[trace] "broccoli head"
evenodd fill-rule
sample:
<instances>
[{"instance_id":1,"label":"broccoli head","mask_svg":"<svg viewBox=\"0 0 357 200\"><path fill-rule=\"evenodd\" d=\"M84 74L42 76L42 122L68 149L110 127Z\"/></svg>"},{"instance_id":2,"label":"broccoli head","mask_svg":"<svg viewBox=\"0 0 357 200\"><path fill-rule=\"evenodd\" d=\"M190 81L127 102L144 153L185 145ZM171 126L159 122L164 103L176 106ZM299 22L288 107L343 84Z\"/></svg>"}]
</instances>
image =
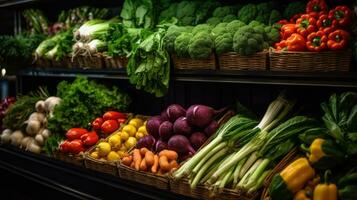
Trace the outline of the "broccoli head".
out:
<instances>
[{"instance_id":1,"label":"broccoli head","mask_svg":"<svg viewBox=\"0 0 357 200\"><path fill-rule=\"evenodd\" d=\"M210 17L212 18L207 19L206 23L211 25L214 26L215 26L221 22L222 22L222 18L214 17Z\"/></svg>"},{"instance_id":2,"label":"broccoli head","mask_svg":"<svg viewBox=\"0 0 357 200\"><path fill-rule=\"evenodd\" d=\"M204 31L210 32L212 28L213 27L208 24L202 24L195 26L192 30L192 34L195 35L199 32Z\"/></svg>"},{"instance_id":3,"label":"broccoli head","mask_svg":"<svg viewBox=\"0 0 357 200\"><path fill-rule=\"evenodd\" d=\"M163 38L163 42L164 40L165 47L168 52L173 53L175 49L174 48L176 38L181 34L181 33L190 31L190 29L189 27L185 27L173 25L168 28L164 37Z\"/></svg>"},{"instance_id":4,"label":"broccoli head","mask_svg":"<svg viewBox=\"0 0 357 200\"><path fill-rule=\"evenodd\" d=\"M194 17L195 15L196 10L198 5L197 2L189 1L183 1L179 3L177 7L177 11L176 16L178 19L182 19L184 17Z\"/></svg>"},{"instance_id":5,"label":"broccoli head","mask_svg":"<svg viewBox=\"0 0 357 200\"><path fill-rule=\"evenodd\" d=\"M222 22L227 22L228 23L232 21L237 19L238 18L234 15L229 15L225 16L222 20Z\"/></svg>"},{"instance_id":6,"label":"broccoli head","mask_svg":"<svg viewBox=\"0 0 357 200\"><path fill-rule=\"evenodd\" d=\"M188 51L191 58L194 59L202 59L209 58L211 54L214 47L214 42L211 37L210 32L206 31L202 31L198 32L191 38L190 43L188 47Z\"/></svg>"},{"instance_id":7,"label":"broccoli head","mask_svg":"<svg viewBox=\"0 0 357 200\"><path fill-rule=\"evenodd\" d=\"M280 40L280 34L279 29L275 28L271 26L266 26L268 27L264 27L266 28L264 29L267 36L267 38L266 42L271 46Z\"/></svg>"},{"instance_id":8,"label":"broccoli head","mask_svg":"<svg viewBox=\"0 0 357 200\"><path fill-rule=\"evenodd\" d=\"M238 53L242 55L249 55L262 51L266 45L263 35L259 33L260 32L256 30L256 27L252 27L248 25L242 27L234 34L233 39L233 50Z\"/></svg>"},{"instance_id":9,"label":"broccoli head","mask_svg":"<svg viewBox=\"0 0 357 200\"><path fill-rule=\"evenodd\" d=\"M226 25L229 23L220 23L216 25L215 28L212 29L211 34L214 40L217 36L218 36L226 32Z\"/></svg>"},{"instance_id":10,"label":"broccoli head","mask_svg":"<svg viewBox=\"0 0 357 200\"><path fill-rule=\"evenodd\" d=\"M252 20L254 21L251 21L248 25L252 27L261 26L265 25L260 22L256 20Z\"/></svg>"},{"instance_id":11,"label":"broccoli head","mask_svg":"<svg viewBox=\"0 0 357 200\"><path fill-rule=\"evenodd\" d=\"M226 33L221 34L216 37L214 42L215 44L215 50L218 55L222 54L223 53L232 51L233 41L233 34L231 33L226 32Z\"/></svg>"},{"instance_id":12,"label":"broccoli head","mask_svg":"<svg viewBox=\"0 0 357 200\"><path fill-rule=\"evenodd\" d=\"M190 41L193 36L193 34L192 33L184 32L185 33L181 33L176 39L174 44L174 48L176 53L179 57L189 57L188 48Z\"/></svg>"},{"instance_id":13,"label":"broccoli head","mask_svg":"<svg viewBox=\"0 0 357 200\"><path fill-rule=\"evenodd\" d=\"M226 29L228 33L229 32L233 34L240 28L246 25L245 23L239 20L235 20L230 22L226 25Z\"/></svg>"},{"instance_id":14,"label":"broccoli head","mask_svg":"<svg viewBox=\"0 0 357 200\"><path fill-rule=\"evenodd\" d=\"M256 4L256 8L257 12L255 20L260 22L264 24L268 24L271 11L272 7L272 3L268 2L263 2L265 3L261 3L257 5Z\"/></svg>"},{"instance_id":15,"label":"broccoli head","mask_svg":"<svg viewBox=\"0 0 357 200\"><path fill-rule=\"evenodd\" d=\"M248 23L256 18L257 14L257 9L255 5L253 4L247 4L240 9L238 13L238 19L243 22L247 24Z\"/></svg>"},{"instance_id":16,"label":"broccoli head","mask_svg":"<svg viewBox=\"0 0 357 200\"><path fill-rule=\"evenodd\" d=\"M198 7L200 8L196 11L195 15L196 17L195 24L205 23L204 22L209 16L213 11L216 8L221 5L218 2L214 1L204 1L204 3L203 4Z\"/></svg>"},{"instance_id":17,"label":"broccoli head","mask_svg":"<svg viewBox=\"0 0 357 200\"><path fill-rule=\"evenodd\" d=\"M235 14L236 10L235 11L235 7L231 6L221 6L223 7L218 7L214 10L213 15L213 17L223 18L224 17L227 15Z\"/></svg>"},{"instance_id":18,"label":"broccoli head","mask_svg":"<svg viewBox=\"0 0 357 200\"><path fill-rule=\"evenodd\" d=\"M161 12L159 16L159 22L169 19L173 18L171 17L176 17L176 12L178 4L179 3L174 3L172 4L166 9Z\"/></svg>"}]
</instances>

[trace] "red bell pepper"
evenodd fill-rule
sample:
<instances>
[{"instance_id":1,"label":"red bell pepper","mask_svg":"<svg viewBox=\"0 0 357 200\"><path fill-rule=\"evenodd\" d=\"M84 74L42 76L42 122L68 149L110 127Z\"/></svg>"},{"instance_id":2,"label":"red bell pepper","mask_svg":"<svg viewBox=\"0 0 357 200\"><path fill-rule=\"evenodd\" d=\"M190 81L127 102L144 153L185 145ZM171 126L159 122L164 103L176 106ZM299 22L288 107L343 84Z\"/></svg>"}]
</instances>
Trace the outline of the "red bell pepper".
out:
<instances>
[{"instance_id":1,"label":"red bell pepper","mask_svg":"<svg viewBox=\"0 0 357 200\"><path fill-rule=\"evenodd\" d=\"M341 26L345 27L351 24L352 18L352 11L346 6L337 6L337 7L331 10L330 9L329 16L331 18L337 20L338 24Z\"/></svg>"},{"instance_id":2,"label":"red bell pepper","mask_svg":"<svg viewBox=\"0 0 357 200\"><path fill-rule=\"evenodd\" d=\"M298 19L304 14L296 14L292 16L290 20L290 23L296 23L297 19Z\"/></svg>"},{"instance_id":3,"label":"red bell pepper","mask_svg":"<svg viewBox=\"0 0 357 200\"><path fill-rule=\"evenodd\" d=\"M68 130L66 134L66 138L71 141L72 140L76 139L80 139L80 137L84 134L88 132L86 129L82 128L72 128Z\"/></svg>"},{"instance_id":4,"label":"red bell pepper","mask_svg":"<svg viewBox=\"0 0 357 200\"><path fill-rule=\"evenodd\" d=\"M120 118L126 118L126 114L120 112L114 111L107 111L103 116L104 121L109 120L116 120Z\"/></svg>"},{"instance_id":5,"label":"red bell pepper","mask_svg":"<svg viewBox=\"0 0 357 200\"><path fill-rule=\"evenodd\" d=\"M310 0L307 4L306 9L306 13L313 17L317 19L321 14L327 13L327 11L328 11L326 2L323 0Z\"/></svg>"},{"instance_id":6,"label":"red bell pepper","mask_svg":"<svg viewBox=\"0 0 357 200\"><path fill-rule=\"evenodd\" d=\"M119 124L120 126L120 124L124 124L126 121L126 119L121 118L117 120Z\"/></svg>"},{"instance_id":7,"label":"red bell pepper","mask_svg":"<svg viewBox=\"0 0 357 200\"><path fill-rule=\"evenodd\" d=\"M295 24L286 24L282 26L280 31L280 35L283 40L287 39L289 37L294 33L296 32L296 28Z\"/></svg>"},{"instance_id":8,"label":"red bell pepper","mask_svg":"<svg viewBox=\"0 0 357 200\"><path fill-rule=\"evenodd\" d=\"M348 42L350 37L350 34L343 30L339 29L329 34L328 37L327 45L330 50L340 50L344 49L348 46Z\"/></svg>"},{"instance_id":9,"label":"red bell pepper","mask_svg":"<svg viewBox=\"0 0 357 200\"><path fill-rule=\"evenodd\" d=\"M70 142L67 140L63 141L59 146L59 148L62 153L66 153L70 152L70 145L69 147Z\"/></svg>"},{"instance_id":10,"label":"red bell pepper","mask_svg":"<svg viewBox=\"0 0 357 200\"><path fill-rule=\"evenodd\" d=\"M283 20L279 20L278 22L275 23L282 25L286 25L285 24L289 23L289 21L285 19L281 19Z\"/></svg>"},{"instance_id":11,"label":"red bell pepper","mask_svg":"<svg viewBox=\"0 0 357 200\"><path fill-rule=\"evenodd\" d=\"M92 123L93 124L91 124L93 129L97 131L100 130L102 125L104 121L103 118L99 117L95 119Z\"/></svg>"},{"instance_id":12,"label":"red bell pepper","mask_svg":"<svg viewBox=\"0 0 357 200\"><path fill-rule=\"evenodd\" d=\"M298 33L303 36L306 37L311 33L316 31L317 30L316 23L316 19L313 17L307 14L305 14L301 16L296 22L297 33Z\"/></svg>"},{"instance_id":13,"label":"red bell pepper","mask_svg":"<svg viewBox=\"0 0 357 200\"><path fill-rule=\"evenodd\" d=\"M306 43L305 39L302 35L295 33L294 32L286 41L286 47L288 51L304 51L306 48Z\"/></svg>"},{"instance_id":14,"label":"red bell pepper","mask_svg":"<svg viewBox=\"0 0 357 200\"><path fill-rule=\"evenodd\" d=\"M317 26L321 32L322 31L327 35L335 30L337 25L337 21L335 19L327 17L329 16L325 14L322 14L317 21Z\"/></svg>"},{"instance_id":15,"label":"red bell pepper","mask_svg":"<svg viewBox=\"0 0 357 200\"><path fill-rule=\"evenodd\" d=\"M90 131L92 132L89 132L81 136L81 138L80 138L85 146L90 146L94 145L98 142L99 138L96 132L94 131Z\"/></svg>"},{"instance_id":16,"label":"red bell pepper","mask_svg":"<svg viewBox=\"0 0 357 200\"><path fill-rule=\"evenodd\" d=\"M286 50L287 45L286 44L286 40L283 40L275 44L275 49L278 50Z\"/></svg>"},{"instance_id":17,"label":"red bell pepper","mask_svg":"<svg viewBox=\"0 0 357 200\"><path fill-rule=\"evenodd\" d=\"M318 31L316 32L310 33L307 38L306 46L310 51L314 51L319 52L327 48L327 38L326 34L322 31Z\"/></svg>"},{"instance_id":18,"label":"red bell pepper","mask_svg":"<svg viewBox=\"0 0 357 200\"><path fill-rule=\"evenodd\" d=\"M70 153L77 154L84 151L85 149L83 145L83 143L80 139L76 139L74 140L69 143L69 147Z\"/></svg>"},{"instance_id":19,"label":"red bell pepper","mask_svg":"<svg viewBox=\"0 0 357 200\"><path fill-rule=\"evenodd\" d=\"M119 128L119 124L117 120L108 120L104 122L101 127L101 132L105 134L110 134L114 132Z\"/></svg>"}]
</instances>

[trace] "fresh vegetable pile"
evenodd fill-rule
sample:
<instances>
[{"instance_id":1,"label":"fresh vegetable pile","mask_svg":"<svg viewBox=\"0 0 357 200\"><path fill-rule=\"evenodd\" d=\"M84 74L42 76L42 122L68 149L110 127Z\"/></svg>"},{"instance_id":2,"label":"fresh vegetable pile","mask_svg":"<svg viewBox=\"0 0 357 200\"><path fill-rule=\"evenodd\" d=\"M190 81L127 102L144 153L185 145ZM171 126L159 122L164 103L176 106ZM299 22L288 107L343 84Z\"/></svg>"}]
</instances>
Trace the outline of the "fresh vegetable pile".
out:
<instances>
[{"instance_id":1,"label":"fresh vegetable pile","mask_svg":"<svg viewBox=\"0 0 357 200\"><path fill-rule=\"evenodd\" d=\"M66 136L66 140L60 143L59 148L60 152L75 155L85 151L86 150L97 143L99 139L99 138L98 134L94 131L89 131L83 128L72 128L67 131Z\"/></svg>"},{"instance_id":2,"label":"fresh vegetable pile","mask_svg":"<svg viewBox=\"0 0 357 200\"><path fill-rule=\"evenodd\" d=\"M274 45L277 50L300 51L309 51L318 52L326 50L330 50L334 51L347 49L350 38L350 34L348 30L352 20L352 12L346 5L340 5L330 10L327 9L327 5L324 0L310 0L307 4L305 14L301 14L299 17L293 16L290 21L284 20L279 21L278 23L283 24L280 32L282 40Z\"/></svg>"},{"instance_id":3,"label":"fresh vegetable pile","mask_svg":"<svg viewBox=\"0 0 357 200\"><path fill-rule=\"evenodd\" d=\"M155 152L159 152L165 149L173 150L178 153L180 160L183 160L194 155L196 151L203 145L210 136L214 134L218 127L217 118L225 109L217 111L210 107L203 105L193 105L188 108L187 111L181 106L177 104L171 105L158 116L151 117L146 124L147 133L151 134L138 140L137 148L142 148L144 147Z\"/></svg>"},{"instance_id":4,"label":"fresh vegetable pile","mask_svg":"<svg viewBox=\"0 0 357 200\"><path fill-rule=\"evenodd\" d=\"M130 119L129 123L124 126L118 130L116 129L113 134L110 135L105 141L98 143L94 151L90 152L90 157L97 159L103 159L109 161L117 161L124 156L128 154L126 153L136 145L138 140L143 137L148 135L145 126L147 122L140 118L137 117ZM104 127L106 129L103 125L106 126L104 121L102 127L102 131ZM96 122L97 118L94 122Z\"/></svg>"},{"instance_id":5,"label":"fresh vegetable pile","mask_svg":"<svg viewBox=\"0 0 357 200\"><path fill-rule=\"evenodd\" d=\"M178 168L178 155L175 151L169 150L162 150L156 154L146 148L143 148L139 149L133 149L131 153L121 159L121 163L138 171L151 172L151 173L163 175L164 174L172 171Z\"/></svg>"},{"instance_id":6,"label":"fresh vegetable pile","mask_svg":"<svg viewBox=\"0 0 357 200\"><path fill-rule=\"evenodd\" d=\"M356 194L354 190L357 187L356 182L356 164L355 159L356 151L355 126L353 125L356 118L357 93L347 92L339 95L333 93L328 102L323 102L321 106L324 113L322 119L325 125L321 127L315 127L307 130L299 136L302 143L301 148L306 153L306 157L301 157L290 164L278 174L274 176L269 187L269 193L272 199L297 199L301 198L316 199L324 199L328 196L329 199L356 199Z\"/></svg>"}]
</instances>

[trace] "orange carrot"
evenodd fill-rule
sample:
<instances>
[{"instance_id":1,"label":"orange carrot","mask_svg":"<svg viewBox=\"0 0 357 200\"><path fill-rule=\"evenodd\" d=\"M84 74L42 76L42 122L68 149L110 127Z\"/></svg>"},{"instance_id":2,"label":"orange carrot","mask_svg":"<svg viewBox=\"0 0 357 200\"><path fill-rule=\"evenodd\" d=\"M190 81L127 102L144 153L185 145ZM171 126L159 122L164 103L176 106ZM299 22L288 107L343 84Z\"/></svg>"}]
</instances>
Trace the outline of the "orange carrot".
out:
<instances>
[{"instance_id":1,"label":"orange carrot","mask_svg":"<svg viewBox=\"0 0 357 200\"><path fill-rule=\"evenodd\" d=\"M145 158L143 159L142 160L140 166L140 170L143 171L147 171L147 167Z\"/></svg>"},{"instance_id":2,"label":"orange carrot","mask_svg":"<svg viewBox=\"0 0 357 200\"><path fill-rule=\"evenodd\" d=\"M131 168L135 168L135 165L133 161L130 165Z\"/></svg>"},{"instance_id":3,"label":"orange carrot","mask_svg":"<svg viewBox=\"0 0 357 200\"><path fill-rule=\"evenodd\" d=\"M140 154L142 155L143 158L145 156L146 152L150 151L148 149L144 147L145 148L141 148L140 150Z\"/></svg>"},{"instance_id":4,"label":"orange carrot","mask_svg":"<svg viewBox=\"0 0 357 200\"><path fill-rule=\"evenodd\" d=\"M150 167L154 164L154 153L150 151L147 151L145 155L146 164L149 168Z\"/></svg>"},{"instance_id":5,"label":"orange carrot","mask_svg":"<svg viewBox=\"0 0 357 200\"><path fill-rule=\"evenodd\" d=\"M127 166L131 166L129 165L131 164L133 159L131 155L129 156L123 157L122 159L122 163Z\"/></svg>"},{"instance_id":6,"label":"orange carrot","mask_svg":"<svg viewBox=\"0 0 357 200\"><path fill-rule=\"evenodd\" d=\"M139 171L140 167L140 162L141 164L142 158L140 152L140 150L138 149L134 149L133 152L133 157L134 165L136 170Z\"/></svg>"},{"instance_id":7,"label":"orange carrot","mask_svg":"<svg viewBox=\"0 0 357 200\"><path fill-rule=\"evenodd\" d=\"M167 160L177 160L178 156L178 155L175 151L169 150L162 150L159 154L160 158L161 156L165 156L169 159Z\"/></svg>"},{"instance_id":8,"label":"orange carrot","mask_svg":"<svg viewBox=\"0 0 357 200\"><path fill-rule=\"evenodd\" d=\"M162 169L164 171L169 171L170 169L170 165L168 161L168 158L164 155L162 156L160 156L159 159L159 163L160 169Z\"/></svg>"},{"instance_id":9,"label":"orange carrot","mask_svg":"<svg viewBox=\"0 0 357 200\"><path fill-rule=\"evenodd\" d=\"M159 162L159 158L158 155L154 155L154 163L151 168L151 172L153 173L157 173L158 169Z\"/></svg>"},{"instance_id":10,"label":"orange carrot","mask_svg":"<svg viewBox=\"0 0 357 200\"><path fill-rule=\"evenodd\" d=\"M174 168L178 168L179 165L178 164L176 160L172 160L171 162L170 160L170 170L172 170Z\"/></svg>"}]
</instances>

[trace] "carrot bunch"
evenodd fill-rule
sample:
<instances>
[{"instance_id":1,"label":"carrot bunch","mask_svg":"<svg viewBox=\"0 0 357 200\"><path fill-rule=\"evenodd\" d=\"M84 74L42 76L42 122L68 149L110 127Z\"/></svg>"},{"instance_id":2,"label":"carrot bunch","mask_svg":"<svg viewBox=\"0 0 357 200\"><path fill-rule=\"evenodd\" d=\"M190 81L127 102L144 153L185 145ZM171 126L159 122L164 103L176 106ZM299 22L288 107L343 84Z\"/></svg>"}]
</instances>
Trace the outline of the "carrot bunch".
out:
<instances>
[{"instance_id":1,"label":"carrot bunch","mask_svg":"<svg viewBox=\"0 0 357 200\"><path fill-rule=\"evenodd\" d=\"M122 158L121 160L123 164L132 168L133 168L138 171L145 171L155 173L164 174L178 168L178 164L177 159L178 159L178 155L175 151L169 150L163 150L156 154L146 148L142 148L140 149L134 149L131 153L131 154Z\"/></svg>"}]
</instances>

